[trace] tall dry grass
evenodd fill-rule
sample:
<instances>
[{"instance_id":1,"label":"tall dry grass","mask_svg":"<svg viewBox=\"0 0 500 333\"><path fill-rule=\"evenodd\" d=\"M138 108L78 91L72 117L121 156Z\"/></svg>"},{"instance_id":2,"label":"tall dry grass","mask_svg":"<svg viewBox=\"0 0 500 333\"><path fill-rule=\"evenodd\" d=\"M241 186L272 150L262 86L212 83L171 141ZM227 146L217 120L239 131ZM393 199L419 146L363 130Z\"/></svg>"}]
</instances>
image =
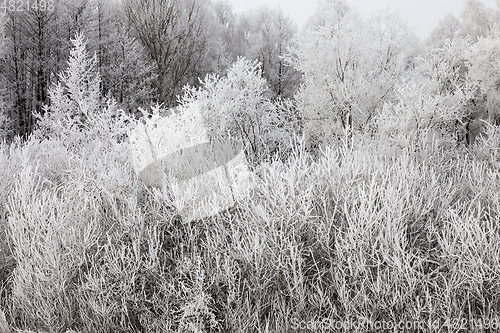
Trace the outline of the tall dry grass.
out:
<instances>
[{"instance_id":1,"label":"tall dry grass","mask_svg":"<svg viewBox=\"0 0 500 333\"><path fill-rule=\"evenodd\" d=\"M111 145L93 142L76 153L67 150L62 143L52 140L2 146L0 150L0 231L2 301L0 305L12 327L47 332L273 332L307 331L329 330L321 323L372 322L373 326L337 327L334 331L357 332L384 331L373 325L383 322L421 323L405 331L455 332L467 325L466 331L483 332L478 320L498 320L500 315L500 236L498 223L500 210L500 175L492 141L476 147L474 151L442 149L438 145L396 150L376 141L356 141L352 145L327 150L317 159L311 158L299 141L286 162L275 160L256 169L258 181L250 196L218 215L188 223L182 221L169 201L155 190L146 188L137 180L127 154L126 143Z\"/></svg>"}]
</instances>

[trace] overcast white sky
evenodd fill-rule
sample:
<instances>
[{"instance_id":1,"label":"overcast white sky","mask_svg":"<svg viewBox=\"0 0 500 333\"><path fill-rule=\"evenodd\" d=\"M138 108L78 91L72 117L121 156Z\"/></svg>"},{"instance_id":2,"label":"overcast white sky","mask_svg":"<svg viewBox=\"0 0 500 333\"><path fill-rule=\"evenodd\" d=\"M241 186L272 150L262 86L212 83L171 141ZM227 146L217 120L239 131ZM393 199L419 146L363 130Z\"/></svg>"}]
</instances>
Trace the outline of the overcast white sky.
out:
<instances>
[{"instance_id":1,"label":"overcast white sky","mask_svg":"<svg viewBox=\"0 0 500 333\"><path fill-rule=\"evenodd\" d=\"M424 39L436 24L449 13L453 13L458 16L461 11L463 0L347 0L347 2L356 8L362 15L366 16L375 10L388 8L397 9L410 25L416 29L415 31L420 38ZM288 14L300 27L314 11L316 4L316 0L226 0L232 4L235 12L240 12L256 8L264 4L274 8L280 5L285 14ZM481 0L487 7L496 8L495 0Z\"/></svg>"}]
</instances>

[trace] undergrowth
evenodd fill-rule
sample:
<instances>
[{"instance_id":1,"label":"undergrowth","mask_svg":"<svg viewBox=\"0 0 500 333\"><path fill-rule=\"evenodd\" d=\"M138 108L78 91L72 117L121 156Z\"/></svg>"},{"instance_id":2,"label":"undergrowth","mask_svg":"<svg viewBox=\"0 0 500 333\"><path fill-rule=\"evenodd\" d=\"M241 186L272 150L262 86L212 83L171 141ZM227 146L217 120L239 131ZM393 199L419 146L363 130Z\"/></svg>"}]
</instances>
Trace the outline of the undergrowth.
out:
<instances>
[{"instance_id":1,"label":"undergrowth","mask_svg":"<svg viewBox=\"0 0 500 333\"><path fill-rule=\"evenodd\" d=\"M173 207L160 193L141 184L136 177L124 143L110 145L98 142L89 143L76 153L57 140L32 140L24 144L3 145L0 150L0 275L1 307L11 327L41 332L285 332L310 329L316 331L327 330L334 323L362 323L366 325L337 327L336 331L355 332L378 331L376 323L419 323L406 331L457 331L446 319L462 318L469 324L488 319L497 319L500 314L500 248L499 218L500 208L498 157L491 149L492 139L473 149L442 150L437 147L417 152L411 149L396 151L374 141L324 151L319 159L312 159L301 145L297 144L286 162L278 160L263 164L255 170L258 181L250 196L218 215L187 223L182 220ZM467 331L481 331L480 327L467 326Z\"/></svg>"}]
</instances>

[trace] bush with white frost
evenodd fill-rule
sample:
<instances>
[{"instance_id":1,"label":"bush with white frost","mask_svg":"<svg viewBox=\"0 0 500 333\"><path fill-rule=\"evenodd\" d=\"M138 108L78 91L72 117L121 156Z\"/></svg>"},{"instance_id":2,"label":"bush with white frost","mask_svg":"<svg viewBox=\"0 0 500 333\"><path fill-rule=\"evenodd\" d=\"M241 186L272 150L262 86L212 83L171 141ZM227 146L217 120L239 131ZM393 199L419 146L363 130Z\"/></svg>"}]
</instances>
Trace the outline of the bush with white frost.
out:
<instances>
[{"instance_id":1,"label":"bush with white frost","mask_svg":"<svg viewBox=\"0 0 500 333\"><path fill-rule=\"evenodd\" d=\"M245 144L247 157L252 165L257 164L279 150L288 145L294 133L298 131L300 119L294 103L288 100L280 100L272 102L267 98L268 92L267 82L262 76L261 64L256 61L251 61L240 57L229 70L226 76L208 75L202 80L200 89L188 86L184 87L184 94L180 99L181 105L188 105L194 102L198 103L206 126L209 138L226 137L231 137L239 139Z\"/></svg>"},{"instance_id":2,"label":"bush with white frost","mask_svg":"<svg viewBox=\"0 0 500 333\"><path fill-rule=\"evenodd\" d=\"M140 180L149 186L159 188L166 198L170 199L185 221L189 221L216 214L234 205L235 201L246 197L252 185L251 178L244 152L239 149L233 152L234 147L229 142L220 150L210 143L198 103L194 102L169 110L170 114L165 116L160 114L162 110L157 106L152 108L152 113L145 115L130 133L129 138L134 168ZM203 166L211 165L211 161L223 159L224 163L210 170L205 170ZM214 157L217 152L225 156Z\"/></svg>"}]
</instances>

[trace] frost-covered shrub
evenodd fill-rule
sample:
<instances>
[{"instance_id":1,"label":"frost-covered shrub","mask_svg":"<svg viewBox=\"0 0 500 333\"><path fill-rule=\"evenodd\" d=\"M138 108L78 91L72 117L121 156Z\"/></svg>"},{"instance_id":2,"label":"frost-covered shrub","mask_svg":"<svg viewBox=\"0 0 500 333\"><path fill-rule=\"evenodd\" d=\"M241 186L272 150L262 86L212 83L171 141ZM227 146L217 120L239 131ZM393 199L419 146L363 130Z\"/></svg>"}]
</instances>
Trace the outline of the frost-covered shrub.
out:
<instances>
[{"instance_id":1,"label":"frost-covered shrub","mask_svg":"<svg viewBox=\"0 0 500 333\"><path fill-rule=\"evenodd\" d=\"M170 110L170 114L164 115L160 107L153 107L150 115L140 119L137 125L130 133L129 137L134 169L142 182L149 186L159 188L166 197L173 200L173 204L185 221L189 221L213 215L234 205L235 201L246 198L249 190L252 186L252 181L242 147L238 140L210 140L197 103L193 102Z\"/></svg>"},{"instance_id":2,"label":"frost-covered shrub","mask_svg":"<svg viewBox=\"0 0 500 333\"><path fill-rule=\"evenodd\" d=\"M293 142L303 133L303 121L302 116L295 100L287 99L278 99L269 104L268 104L271 122L269 124L271 129L268 133L266 140L266 149L270 156L276 155L283 160L287 159L293 147Z\"/></svg>"},{"instance_id":3,"label":"frost-covered shrub","mask_svg":"<svg viewBox=\"0 0 500 333\"><path fill-rule=\"evenodd\" d=\"M140 120L135 128L131 132L129 136L132 147L133 164L137 174L156 160L174 152L178 150L202 143L207 140L206 130L197 105L194 104L189 107L184 107L165 111L159 106L153 106L148 114L145 110L140 109L145 114ZM163 113L170 113L164 116Z\"/></svg>"},{"instance_id":4,"label":"frost-covered shrub","mask_svg":"<svg viewBox=\"0 0 500 333\"><path fill-rule=\"evenodd\" d=\"M250 155L256 157L261 152L266 130L265 125L269 120L269 116L266 111L268 102L264 95L267 89L267 85L258 62L240 58L229 70L226 77L220 77L216 75L208 75L201 83L201 88L197 89L187 86L184 90L184 94L180 101L182 105L189 104L195 101L199 104L207 129L210 138L231 136L243 140L248 146Z\"/></svg>"},{"instance_id":5,"label":"frost-covered shrub","mask_svg":"<svg viewBox=\"0 0 500 333\"><path fill-rule=\"evenodd\" d=\"M251 61L240 57L233 65L225 76L209 75L202 81L199 89L187 86L184 89L184 94L180 100L181 106L197 102L202 113L209 138L226 137L232 137L242 140L246 146L247 157L253 165L261 161L280 146L287 145L299 118L294 104L287 100L272 103L267 97L268 91L267 81L262 77L261 65L256 61Z\"/></svg>"},{"instance_id":6,"label":"frost-covered shrub","mask_svg":"<svg viewBox=\"0 0 500 333\"><path fill-rule=\"evenodd\" d=\"M489 123L490 122L483 121L485 128L484 135L479 136L475 143L472 153L476 159L484 163L489 166L494 170L500 170L500 126Z\"/></svg>"}]
</instances>

